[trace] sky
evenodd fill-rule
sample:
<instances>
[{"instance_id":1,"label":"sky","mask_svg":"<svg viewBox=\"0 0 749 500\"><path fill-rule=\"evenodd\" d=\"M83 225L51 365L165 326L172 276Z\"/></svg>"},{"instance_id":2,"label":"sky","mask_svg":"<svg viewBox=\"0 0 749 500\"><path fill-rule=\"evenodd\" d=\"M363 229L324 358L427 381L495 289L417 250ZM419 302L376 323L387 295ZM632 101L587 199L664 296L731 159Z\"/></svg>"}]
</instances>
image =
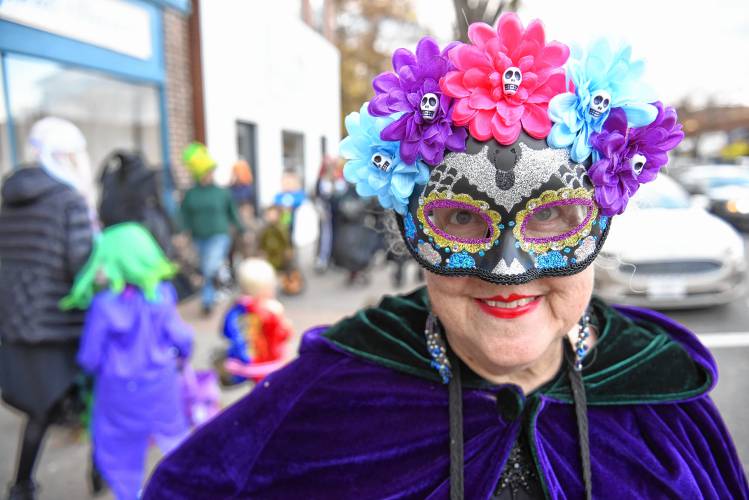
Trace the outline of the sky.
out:
<instances>
[{"instance_id":1,"label":"sky","mask_svg":"<svg viewBox=\"0 0 749 500\"><path fill-rule=\"evenodd\" d=\"M632 47L634 57L646 60L645 80L656 90L658 96L666 103L675 103L686 97L696 104L703 104L710 95L719 103L749 105L749 0L712 0L708 2L669 0L632 0L622 1L600 0L522 0L518 13L524 24L537 17L544 22L548 39L584 46L590 41L601 36L629 43ZM452 0L412 0L420 23L429 27L434 36L442 42L451 40L453 36L454 9Z\"/></svg>"}]
</instances>

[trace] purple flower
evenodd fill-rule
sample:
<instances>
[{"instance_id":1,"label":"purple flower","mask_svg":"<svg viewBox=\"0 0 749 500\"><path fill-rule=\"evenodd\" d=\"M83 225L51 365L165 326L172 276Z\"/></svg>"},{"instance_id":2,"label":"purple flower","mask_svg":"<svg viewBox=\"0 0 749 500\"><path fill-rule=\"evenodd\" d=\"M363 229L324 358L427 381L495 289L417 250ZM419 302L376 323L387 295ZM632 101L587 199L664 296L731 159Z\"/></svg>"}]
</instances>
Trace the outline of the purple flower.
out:
<instances>
[{"instance_id":1,"label":"purple flower","mask_svg":"<svg viewBox=\"0 0 749 500\"><path fill-rule=\"evenodd\" d=\"M418 42L415 55L402 47L393 53L393 67L395 72L386 72L379 75L373 81L375 95L369 105L368 111L373 116L386 116L396 113L403 113L397 120L382 131L381 138L385 141L400 141L400 156L408 164L414 163L419 155L429 165L437 165L442 162L445 149L453 151L464 151L467 137L467 129L453 125L452 118L453 99L443 94L439 85L440 80L452 67L446 53L458 43L453 42L440 52L438 44L431 37L424 37Z\"/></svg>"},{"instance_id":2,"label":"purple flower","mask_svg":"<svg viewBox=\"0 0 749 500\"><path fill-rule=\"evenodd\" d=\"M658 110L655 120L647 126L629 129L625 112L620 108L613 109L603 127L603 131L591 135L591 144L601 157L589 168L588 173L596 189L595 198L604 215L622 214L630 198L638 189L640 184L652 181L668 160L667 153L678 145L684 137L681 124L677 121L676 111L670 107L664 107L661 102L652 103Z\"/></svg>"}]
</instances>

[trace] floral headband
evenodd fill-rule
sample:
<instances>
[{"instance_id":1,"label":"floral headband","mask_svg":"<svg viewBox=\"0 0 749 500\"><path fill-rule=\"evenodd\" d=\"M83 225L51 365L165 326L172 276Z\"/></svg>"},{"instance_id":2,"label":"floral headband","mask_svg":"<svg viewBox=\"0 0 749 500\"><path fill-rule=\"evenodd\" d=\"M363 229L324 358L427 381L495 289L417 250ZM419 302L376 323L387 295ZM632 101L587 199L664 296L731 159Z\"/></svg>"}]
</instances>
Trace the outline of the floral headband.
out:
<instances>
[{"instance_id":1,"label":"floral headband","mask_svg":"<svg viewBox=\"0 0 749 500\"><path fill-rule=\"evenodd\" d=\"M640 81L644 67L643 61L632 61L630 46L613 49L605 39L592 43L586 52L572 52L565 44L545 40L543 25L536 19L525 28L515 13L502 14L495 28L481 22L470 25L468 32L470 44L453 42L441 50L434 40L426 36L419 41L415 54L401 47L392 56L393 71L380 74L373 80L374 98L344 120L348 135L340 144L340 153L347 160L343 174L361 196L377 196L380 203L404 216L417 186L428 183L431 169L441 164L447 152L464 153L468 139L483 141L493 139L502 146L515 143L522 132L535 139L544 139L551 148L568 148L571 161L588 165L587 174L595 189L594 199L604 217L622 213L640 184L652 181L667 162L667 152L677 146L684 136L674 109L654 100Z\"/></svg>"}]
</instances>

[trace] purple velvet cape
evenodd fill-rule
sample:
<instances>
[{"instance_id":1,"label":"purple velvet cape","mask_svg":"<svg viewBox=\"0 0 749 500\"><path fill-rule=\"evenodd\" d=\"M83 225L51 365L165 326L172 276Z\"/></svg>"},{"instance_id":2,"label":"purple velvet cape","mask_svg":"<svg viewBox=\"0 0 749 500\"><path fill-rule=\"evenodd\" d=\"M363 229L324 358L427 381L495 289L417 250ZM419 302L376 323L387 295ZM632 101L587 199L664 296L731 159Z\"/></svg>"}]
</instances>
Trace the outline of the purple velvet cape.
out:
<instances>
[{"instance_id":1,"label":"purple velvet cape","mask_svg":"<svg viewBox=\"0 0 749 500\"><path fill-rule=\"evenodd\" d=\"M201 429L157 467L145 492L145 499L222 498L319 499L412 498L446 499L449 495L448 391L430 367L421 335L427 312L426 295L422 289L409 296L386 298L378 308L362 311L329 329L311 329L304 337L297 360L264 380L254 391ZM615 310L595 300L597 316L603 317L597 357L584 373L588 404L593 491L594 498L747 498L747 483L733 444L717 410L707 394L718 380L714 360L693 334L655 312L630 308ZM464 366L465 499L490 498L518 432L526 432L546 496L555 499L584 497L575 415L564 369L554 380L525 397L515 385L488 385Z\"/></svg>"}]
</instances>

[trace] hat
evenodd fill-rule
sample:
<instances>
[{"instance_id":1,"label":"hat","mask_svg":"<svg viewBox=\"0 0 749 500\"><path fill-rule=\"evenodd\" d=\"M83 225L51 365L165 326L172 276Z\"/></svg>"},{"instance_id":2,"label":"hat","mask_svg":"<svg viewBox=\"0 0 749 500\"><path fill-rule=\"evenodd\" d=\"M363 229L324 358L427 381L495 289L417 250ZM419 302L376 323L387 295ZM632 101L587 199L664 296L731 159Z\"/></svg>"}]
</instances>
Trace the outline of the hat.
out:
<instances>
[{"instance_id":1,"label":"hat","mask_svg":"<svg viewBox=\"0 0 749 500\"><path fill-rule=\"evenodd\" d=\"M629 200L642 183L652 181L667 162L667 155L684 137L674 109L656 100L641 80L644 62L633 59L629 45L614 46L604 39L593 42L586 51L571 51L564 43L546 40L543 24L536 19L525 27L515 13L504 13L494 27L479 22L469 26L469 43L453 42L442 48L430 37L421 38L414 53L404 48L393 52L393 70L378 75L373 82L374 98L344 120L348 134L339 147L347 161L343 173L361 196L376 196L383 207L395 211L403 238L411 253L426 270L443 275L476 276L492 283L519 284L541 277L567 275L582 271L594 260L608 233L611 217L624 211Z\"/></svg>"},{"instance_id":2,"label":"hat","mask_svg":"<svg viewBox=\"0 0 749 500\"><path fill-rule=\"evenodd\" d=\"M207 150L206 146L199 142L193 142L187 146L183 152L183 160L189 172L198 180L202 178L216 167L216 162Z\"/></svg>"}]
</instances>

